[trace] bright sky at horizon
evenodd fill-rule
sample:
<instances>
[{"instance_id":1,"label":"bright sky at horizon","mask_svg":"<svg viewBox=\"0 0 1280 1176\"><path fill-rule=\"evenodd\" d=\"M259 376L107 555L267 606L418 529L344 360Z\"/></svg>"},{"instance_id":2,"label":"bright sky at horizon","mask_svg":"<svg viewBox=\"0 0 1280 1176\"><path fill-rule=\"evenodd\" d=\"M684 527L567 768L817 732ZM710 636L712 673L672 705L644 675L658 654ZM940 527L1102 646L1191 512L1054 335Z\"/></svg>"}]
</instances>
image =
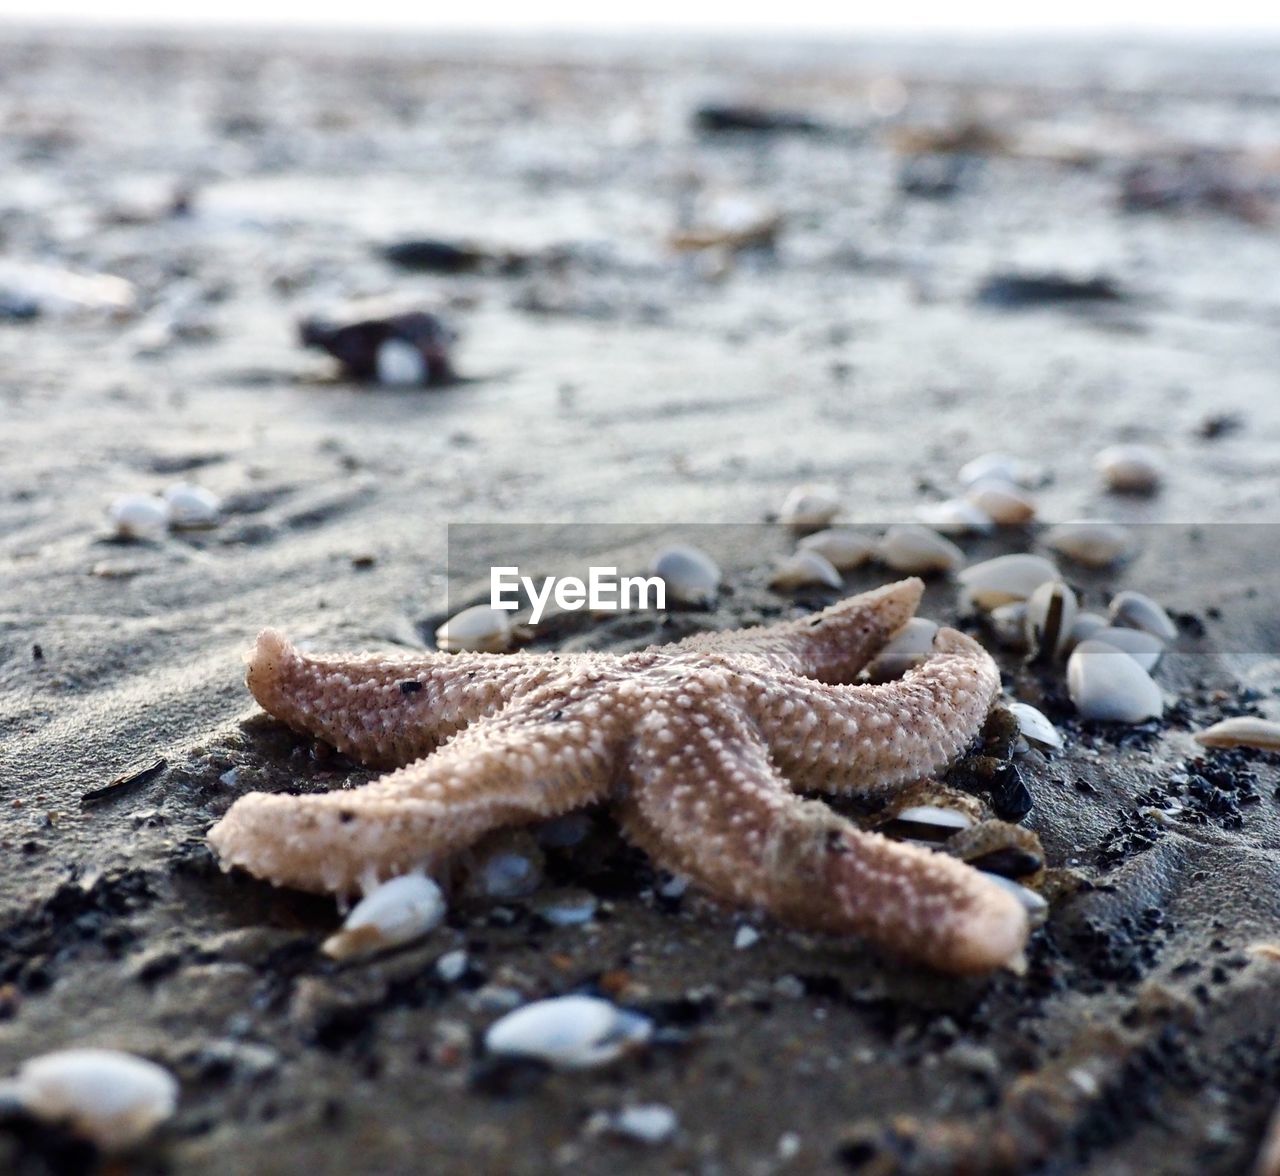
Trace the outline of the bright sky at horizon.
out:
<instances>
[{"instance_id":1,"label":"bright sky at horizon","mask_svg":"<svg viewBox=\"0 0 1280 1176\"><path fill-rule=\"evenodd\" d=\"M573 29L603 31L697 29L720 32L743 32L780 30L891 31L971 30L977 32L1051 30L1232 33L1280 29L1280 7L1263 6L1256 0L1219 0L1214 5L1178 6L1162 0L1078 0L1052 8L1009 0L968 0L958 16L956 4L947 0L905 0L885 6L847 6L838 13L830 0L795 0L757 12L726 0L653 0L632 10L591 0L542 0L536 5L507 0L447 10L399 0L360 0L353 4L322 6L300 0L111 0L0 0L0 20L180 24L402 27L466 31Z\"/></svg>"}]
</instances>

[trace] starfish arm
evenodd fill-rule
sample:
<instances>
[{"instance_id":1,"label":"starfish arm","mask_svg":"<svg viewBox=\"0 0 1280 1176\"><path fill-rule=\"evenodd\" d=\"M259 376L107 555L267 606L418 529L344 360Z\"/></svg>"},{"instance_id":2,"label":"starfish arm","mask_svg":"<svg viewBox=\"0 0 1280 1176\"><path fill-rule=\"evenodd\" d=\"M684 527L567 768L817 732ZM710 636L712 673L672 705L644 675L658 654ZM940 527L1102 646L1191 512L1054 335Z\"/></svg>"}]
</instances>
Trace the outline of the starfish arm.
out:
<instances>
[{"instance_id":1,"label":"starfish arm","mask_svg":"<svg viewBox=\"0 0 1280 1176\"><path fill-rule=\"evenodd\" d=\"M549 818L598 799L607 793L617 750L611 743L608 724L595 722L589 708L556 707L560 697L549 691L461 733L439 750L356 790L297 796L254 792L239 799L209 832L209 840L225 869L236 866L273 883L316 892L353 893L371 878L386 878L420 868L431 870L493 829Z\"/></svg>"},{"instance_id":2,"label":"starfish arm","mask_svg":"<svg viewBox=\"0 0 1280 1176\"><path fill-rule=\"evenodd\" d=\"M898 680L884 684L831 687L795 680L779 685L762 685L750 699L750 711L763 730L776 763L799 790L852 794L877 792L939 772L964 751L978 734L1001 687L998 668L989 654L975 640L950 628L938 631L930 658Z\"/></svg>"},{"instance_id":3,"label":"starfish arm","mask_svg":"<svg viewBox=\"0 0 1280 1176\"><path fill-rule=\"evenodd\" d=\"M767 672L787 672L831 683L851 682L897 630L913 617L923 591L923 582L917 578L911 578L845 599L816 614L759 630L693 636L678 644L677 649L701 652L731 652L735 662L754 665Z\"/></svg>"},{"instance_id":4,"label":"starfish arm","mask_svg":"<svg viewBox=\"0 0 1280 1176\"><path fill-rule=\"evenodd\" d=\"M859 935L912 960L955 973L978 973L1018 961L1028 935L1028 919L1018 900L958 860L864 832L820 803L796 798L770 762L763 742L746 717L721 706L710 722L701 723L671 707L658 706L640 723L630 789L620 805L625 829L660 863L694 879L723 900L765 908L787 924L830 933Z\"/></svg>"},{"instance_id":5,"label":"starfish arm","mask_svg":"<svg viewBox=\"0 0 1280 1176\"><path fill-rule=\"evenodd\" d=\"M431 751L468 724L497 711L516 694L531 689L567 667L571 659L551 660L524 655L462 654L315 656L301 653L279 633L265 629L247 656L246 684L262 708L291 727L321 739L360 762L374 766L393 767L411 762Z\"/></svg>"}]
</instances>

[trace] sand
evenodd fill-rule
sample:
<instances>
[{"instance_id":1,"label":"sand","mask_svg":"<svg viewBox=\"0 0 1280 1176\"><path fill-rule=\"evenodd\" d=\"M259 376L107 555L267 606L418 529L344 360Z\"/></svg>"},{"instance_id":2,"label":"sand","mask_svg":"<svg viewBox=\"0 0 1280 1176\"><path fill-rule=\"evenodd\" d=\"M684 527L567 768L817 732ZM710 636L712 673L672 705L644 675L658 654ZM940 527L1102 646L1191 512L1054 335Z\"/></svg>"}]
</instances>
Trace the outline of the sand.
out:
<instances>
[{"instance_id":1,"label":"sand","mask_svg":"<svg viewBox=\"0 0 1280 1176\"><path fill-rule=\"evenodd\" d=\"M166 1063L183 1083L178 1117L130 1162L133 1171L741 1172L838 1171L1240 1172L1252 1159L1280 1084L1280 970L1247 948L1280 935L1277 757L1233 752L1199 767L1189 731L1246 706L1277 716L1274 501L1280 484L1280 401L1275 396L1280 248L1273 228L1207 212L1124 214L1115 197L1127 161L1166 140L1272 151L1278 55L1265 47L618 44L152 36L6 30L1 46L5 253L119 275L136 283L141 313L126 322L50 317L0 324L0 1072L64 1044L118 1045ZM527 902L459 901L429 941L370 963L337 968L316 950L338 921L334 904L220 873L202 837L235 797L253 789L325 789L369 778L258 714L242 685L241 655L265 624L323 648L423 647L450 610L475 599L495 547L539 575L614 556L631 569L690 523L722 561L729 590L712 611L652 619L560 617L536 645L617 648L805 611L840 594L778 596L765 583L785 536L756 529L797 481L830 482L858 521L887 524L951 490L961 462L995 448L1043 461L1054 479L1037 494L1044 519L1103 515L1139 525L1143 554L1117 572L1071 574L1095 608L1117 587L1139 587L1189 619L1159 678L1171 701L1167 722L1126 734L1079 725L1060 683L1002 654L1008 684L1066 731L1069 749L1030 772L1035 827L1054 866L1075 868L1090 885L1056 902L1023 975L959 982L900 967L857 945L814 941L694 894L670 901L600 813L590 854L551 856L546 886L591 890L602 905L590 927L546 928ZM293 340L296 316L338 299L390 291L422 295L458 325L460 385L427 392L354 387ZM485 1059L476 1038L509 1000L601 990L657 1019L660 1044L604 1073L550 1075ZM973 162L957 194L937 201L901 194L889 130L973 116L1050 141L1103 148L1083 164L994 156ZM785 215L776 255L726 264L674 259L664 243L686 203L742 192ZM145 544L113 541L103 510L116 493L159 490L185 478L223 496L222 525ZM380 261L375 246L418 233L568 256L517 276L413 277ZM1007 268L1107 275L1126 293L1116 304L1009 312L974 304L980 282ZM805 110L833 128L826 135L698 139L690 111L711 98ZM1171 473L1157 497L1104 496L1089 465L1096 449L1126 439L1157 445ZM0 1169L86 1171L95 1157L61 1135L8 1117L0 1125ZM652 1101L677 1111L678 1133L658 1147L601 1135L592 1114ZM191 216L120 225L103 214L184 183L197 193ZM82 795L160 758L163 769L86 807ZM439 980L434 961L464 947L471 965L461 982ZM1023 534L965 543L971 559L1027 546ZM953 618L955 589L937 583L923 611ZM1225 412L1241 427L1206 440L1202 422ZM871 569L848 578L850 592L886 578ZM453 535L463 521L509 528Z\"/></svg>"}]
</instances>

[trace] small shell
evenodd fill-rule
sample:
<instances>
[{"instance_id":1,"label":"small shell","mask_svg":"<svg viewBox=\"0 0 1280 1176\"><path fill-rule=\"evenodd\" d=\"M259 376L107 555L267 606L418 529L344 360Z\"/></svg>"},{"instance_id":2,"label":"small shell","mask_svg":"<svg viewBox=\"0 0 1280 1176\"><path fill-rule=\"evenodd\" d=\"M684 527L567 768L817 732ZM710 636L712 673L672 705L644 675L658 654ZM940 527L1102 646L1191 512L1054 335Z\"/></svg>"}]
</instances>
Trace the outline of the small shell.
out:
<instances>
[{"instance_id":1,"label":"small shell","mask_svg":"<svg viewBox=\"0 0 1280 1176\"><path fill-rule=\"evenodd\" d=\"M997 642L1003 646L1012 650L1025 650L1027 646L1027 602L1016 601L997 606L987 616L987 622Z\"/></svg>"},{"instance_id":2,"label":"small shell","mask_svg":"<svg viewBox=\"0 0 1280 1176\"><path fill-rule=\"evenodd\" d=\"M117 535L123 538L145 539L158 537L166 530L169 520L169 508L164 500L156 496L137 494L128 494L117 497L109 506L108 514Z\"/></svg>"},{"instance_id":3,"label":"small shell","mask_svg":"<svg viewBox=\"0 0 1280 1176\"><path fill-rule=\"evenodd\" d=\"M447 652L503 652L511 647L514 637L510 611L494 609L482 604L470 607L453 616L435 631L436 647Z\"/></svg>"},{"instance_id":4,"label":"small shell","mask_svg":"<svg viewBox=\"0 0 1280 1176\"><path fill-rule=\"evenodd\" d=\"M167 505L170 526L176 529L197 529L211 527L218 523L221 512L221 500L209 490L191 483L176 483L165 490L164 498Z\"/></svg>"},{"instance_id":5,"label":"small shell","mask_svg":"<svg viewBox=\"0 0 1280 1176\"><path fill-rule=\"evenodd\" d=\"M1002 556L971 566L959 572L957 577L962 589L960 602L962 611L988 611L1003 604L1027 600L1040 585L1047 581L1055 581L1061 578L1059 571L1051 561L1041 556L1020 553Z\"/></svg>"},{"instance_id":6,"label":"small shell","mask_svg":"<svg viewBox=\"0 0 1280 1176\"><path fill-rule=\"evenodd\" d=\"M1109 447L1099 452L1094 459L1094 465L1108 490L1119 493L1150 494L1158 488L1163 478L1163 463L1156 451L1145 445L1128 444Z\"/></svg>"},{"instance_id":7,"label":"small shell","mask_svg":"<svg viewBox=\"0 0 1280 1176\"><path fill-rule=\"evenodd\" d=\"M64 1123L75 1133L105 1151L123 1150L142 1140L175 1112L179 1085L167 1070L149 1061L124 1052L106 1049L69 1049L40 1056L23 1063L11 1087L20 1105L31 1115L48 1123Z\"/></svg>"},{"instance_id":8,"label":"small shell","mask_svg":"<svg viewBox=\"0 0 1280 1176\"><path fill-rule=\"evenodd\" d=\"M1107 619L1099 614L1091 612L1080 612L1076 617L1067 637L1066 646L1068 650L1091 637L1101 630L1109 627Z\"/></svg>"},{"instance_id":9,"label":"small shell","mask_svg":"<svg viewBox=\"0 0 1280 1176\"><path fill-rule=\"evenodd\" d=\"M831 488L817 486L797 486L790 491L779 510L779 521L798 532L812 531L827 526L839 513L842 506Z\"/></svg>"},{"instance_id":10,"label":"small shell","mask_svg":"<svg viewBox=\"0 0 1280 1176\"><path fill-rule=\"evenodd\" d=\"M1163 699L1158 687L1143 668L1130 656L1105 643L1090 639L1077 646L1068 661L1068 691L1081 717L1092 720L1126 723L1139 723L1163 714Z\"/></svg>"},{"instance_id":11,"label":"small shell","mask_svg":"<svg viewBox=\"0 0 1280 1176\"><path fill-rule=\"evenodd\" d=\"M898 678L929 657L939 627L936 623L925 618L916 617L909 620L881 650L866 669L872 681L886 681Z\"/></svg>"},{"instance_id":12,"label":"small shell","mask_svg":"<svg viewBox=\"0 0 1280 1176\"><path fill-rule=\"evenodd\" d=\"M953 498L940 502L923 505L916 510L916 517L921 523L945 535L985 534L994 530L995 522L990 515L965 498Z\"/></svg>"},{"instance_id":13,"label":"small shell","mask_svg":"<svg viewBox=\"0 0 1280 1176\"><path fill-rule=\"evenodd\" d=\"M1090 568L1110 567L1124 559L1133 547L1131 533L1121 525L1101 521L1080 521L1061 524L1051 529L1045 537L1046 545L1067 558Z\"/></svg>"},{"instance_id":14,"label":"small shell","mask_svg":"<svg viewBox=\"0 0 1280 1176\"><path fill-rule=\"evenodd\" d=\"M975 823L970 815L957 809L931 804L918 804L903 808L893 813L891 819L880 826L878 831L890 837L932 843L940 843L958 832L973 827Z\"/></svg>"},{"instance_id":15,"label":"small shell","mask_svg":"<svg viewBox=\"0 0 1280 1176\"><path fill-rule=\"evenodd\" d=\"M679 1121L677 1114L671 1107L664 1104L655 1103L630 1106L603 1117L600 1121L601 1129L615 1135L650 1145L658 1145L669 1141L678 1129Z\"/></svg>"},{"instance_id":16,"label":"small shell","mask_svg":"<svg viewBox=\"0 0 1280 1176\"><path fill-rule=\"evenodd\" d=\"M812 585L824 585L838 589L844 585L840 574L825 557L812 550L800 549L779 563L769 581L771 588L789 590Z\"/></svg>"},{"instance_id":17,"label":"small shell","mask_svg":"<svg viewBox=\"0 0 1280 1176\"><path fill-rule=\"evenodd\" d=\"M1009 481L990 477L979 480L967 488L965 496L970 503L999 525L1021 525L1032 521L1036 514L1035 503L1026 493Z\"/></svg>"},{"instance_id":18,"label":"small shell","mask_svg":"<svg viewBox=\"0 0 1280 1176\"><path fill-rule=\"evenodd\" d=\"M676 545L660 550L651 562L649 573L664 580L668 600L683 604L705 606L714 602L721 582L721 571L713 559L700 549L686 545Z\"/></svg>"},{"instance_id":19,"label":"small shell","mask_svg":"<svg viewBox=\"0 0 1280 1176\"><path fill-rule=\"evenodd\" d=\"M1195 734L1194 739L1204 746L1218 748L1247 747L1280 752L1280 723L1255 716L1240 716L1223 720Z\"/></svg>"},{"instance_id":20,"label":"small shell","mask_svg":"<svg viewBox=\"0 0 1280 1176\"><path fill-rule=\"evenodd\" d=\"M1039 586L1027 601L1026 634L1028 645L1036 656L1048 659L1058 656L1065 650L1078 610L1078 603L1075 592L1062 581L1049 581Z\"/></svg>"},{"instance_id":21,"label":"small shell","mask_svg":"<svg viewBox=\"0 0 1280 1176\"><path fill-rule=\"evenodd\" d=\"M420 874L408 874L393 879L377 887L352 909L340 930L323 942L322 951L331 958L341 960L366 955L418 939L436 928L444 918L446 907L441 890L432 880Z\"/></svg>"},{"instance_id":22,"label":"small shell","mask_svg":"<svg viewBox=\"0 0 1280 1176\"><path fill-rule=\"evenodd\" d=\"M421 386L428 382L428 367L426 359L418 347L403 338L391 337L384 340L377 348L375 360L376 379L381 384L392 387L412 387Z\"/></svg>"},{"instance_id":23,"label":"small shell","mask_svg":"<svg viewBox=\"0 0 1280 1176\"><path fill-rule=\"evenodd\" d=\"M913 574L945 573L957 569L964 562L964 554L954 543L926 527L916 524L897 524L889 528L878 547L877 559L895 571Z\"/></svg>"},{"instance_id":24,"label":"small shell","mask_svg":"<svg viewBox=\"0 0 1280 1176\"><path fill-rule=\"evenodd\" d=\"M1154 599L1134 591L1127 590L1118 594L1111 600L1108 614L1112 624L1119 627L1140 629L1159 637L1162 641L1169 642L1176 640L1178 633L1177 627L1164 609Z\"/></svg>"},{"instance_id":25,"label":"small shell","mask_svg":"<svg viewBox=\"0 0 1280 1176\"><path fill-rule=\"evenodd\" d=\"M1002 453L986 453L970 461L961 467L958 476L961 485L968 487L988 479L996 479L1017 486L1032 488L1045 482L1045 474L1042 466Z\"/></svg>"},{"instance_id":26,"label":"small shell","mask_svg":"<svg viewBox=\"0 0 1280 1176\"><path fill-rule=\"evenodd\" d=\"M484 1038L486 1049L495 1054L537 1058L552 1065L568 1069L582 1069L607 1064L647 1042L653 1034L652 1022L640 1015L617 1007L602 999L583 995L569 995L528 1004L506 1015L489 1027Z\"/></svg>"},{"instance_id":27,"label":"small shell","mask_svg":"<svg viewBox=\"0 0 1280 1176\"><path fill-rule=\"evenodd\" d=\"M1164 652L1164 643L1156 636L1143 630L1107 626L1094 632L1089 639L1095 641L1101 641L1118 649L1132 657L1149 673L1153 672Z\"/></svg>"},{"instance_id":28,"label":"small shell","mask_svg":"<svg viewBox=\"0 0 1280 1176\"><path fill-rule=\"evenodd\" d=\"M800 539L798 545L800 549L813 551L825 558L839 571L846 571L867 563L874 555L877 546L876 539L852 529L838 527L825 529Z\"/></svg>"},{"instance_id":29,"label":"small shell","mask_svg":"<svg viewBox=\"0 0 1280 1176\"><path fill-rule=\"evenodd\" d=\"M1028 704L1020 702L1009 702L1004 705L1016 717L1021 737L1030 743L1056 750L1063 748L1063 740L1056 728L1044 714L1036 708Z\"/></svg>"}]
</instances>

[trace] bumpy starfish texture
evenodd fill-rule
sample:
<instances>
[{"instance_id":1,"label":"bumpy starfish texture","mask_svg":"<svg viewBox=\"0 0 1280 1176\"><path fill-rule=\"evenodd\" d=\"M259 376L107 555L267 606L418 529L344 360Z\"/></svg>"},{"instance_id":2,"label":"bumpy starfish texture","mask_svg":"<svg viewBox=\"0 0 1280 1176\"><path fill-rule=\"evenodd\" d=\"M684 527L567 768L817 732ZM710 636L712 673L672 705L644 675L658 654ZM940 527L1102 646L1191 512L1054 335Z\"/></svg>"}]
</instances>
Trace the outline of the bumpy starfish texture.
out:
<instances>
[{"instance_id":1,"label":"bumpy starfish texture","mask_svg":"<svg viewBox=\"0 0 1280 1176\"><path fill-rule=\"evenodd\" d=\"M225 868L239 866L276 884L323 892L352 893L368 880L439 865L495 828L548 818L600 799L610 799L626 833L663 866L692 878L722 900L766 909L790 925L837 934L859 934L903 956L955 973L979 972L1017 961L1028 934L1027 916L1017 899L957 859L866 832L805 793L883 795L938 772L973 741L999 689L998 669L980 645L955 630L940 629L929 657L901 679L878 685L855 684L860 670L913 614L923 590L919 580L906 580L844 601L814 615L771 627L705 635L629 654L549 654L316 657L302 654L271 630L262 633L248 660L247 686L267 712L364 763L397 769L361 789L302 796L254 793L239 799L208 835Z\"/></svg>"}]
</instances>

